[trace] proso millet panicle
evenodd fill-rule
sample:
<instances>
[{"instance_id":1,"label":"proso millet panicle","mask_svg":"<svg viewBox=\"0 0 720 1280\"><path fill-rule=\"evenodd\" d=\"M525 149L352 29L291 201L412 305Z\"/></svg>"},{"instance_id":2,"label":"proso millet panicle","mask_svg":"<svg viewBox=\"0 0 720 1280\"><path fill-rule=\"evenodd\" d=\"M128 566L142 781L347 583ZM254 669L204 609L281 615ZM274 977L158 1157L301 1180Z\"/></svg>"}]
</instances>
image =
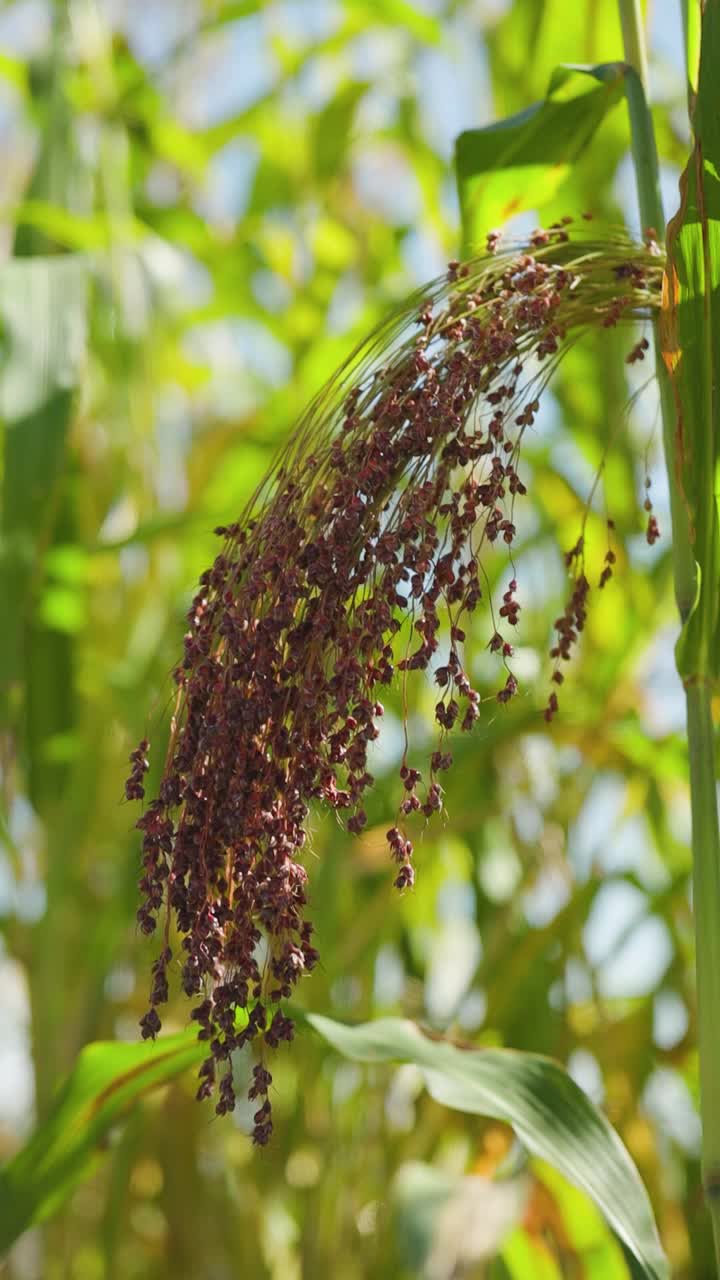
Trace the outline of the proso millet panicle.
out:
<instances>
[{"instance_id":1,"label":"proso millet panicle","mask_svg":"<svg viewBox=\"0 0 720 1280\"><path fill-rule=\"evenodd\" d=\"M149 1011L140 1023L147 1038L160 1030L158 1007L167 1000L171 919L181 940L181 980L209 1053L201 1068L198 1098L216 1092L219 1114L235 1105L230 1054L251 1040L260 1050L249 1097L257 1102L253 1140L267 1143L272 1125L264 1051L293 1036L293 1024L280 1006L318 959L307 914L307 877L302 858L308 812L316 801L345 814L348 830L361 832L367 820L362 799L374 780L368 769L368 747L378 736L384 686L430 670L437 688L438 739L424 775L402 758L400 812L386 836L399 890L414 883L413 848L402 822L417 810L429 819L443 808L442 774L452 764L448 738L453 730L469 731L480 716L480 698L463 663L464 619L484 603L482 559L495 543L509 556L509 575L497 619L488 623L488 645L502 668L496 701L508 703L519 687L509 665L521 608L512 560L516 501L527 493L518 465L523 434L536 418L541 391L563 351L584 330L647 314L658 305L660 265L654 251L619 238L599 244L560 225L537 233L521 248L499 253L497 236L489 237L487 254L462 266L452 262L446 277L419 293L359 349L310 406L271 475L239 521L217 530L223 546L191 603L183 660L176 669L177 703L162 781L137 824L144 834L139 927L149 935L164 912L164 939L153 969ZM580 574L558 629L555 657L566 659L584 619L588 583ZM140 800L149 747L145 739L133 754L127 796ZM553 692L548 717L558 708Z\"/></svg>"}]
</instances>

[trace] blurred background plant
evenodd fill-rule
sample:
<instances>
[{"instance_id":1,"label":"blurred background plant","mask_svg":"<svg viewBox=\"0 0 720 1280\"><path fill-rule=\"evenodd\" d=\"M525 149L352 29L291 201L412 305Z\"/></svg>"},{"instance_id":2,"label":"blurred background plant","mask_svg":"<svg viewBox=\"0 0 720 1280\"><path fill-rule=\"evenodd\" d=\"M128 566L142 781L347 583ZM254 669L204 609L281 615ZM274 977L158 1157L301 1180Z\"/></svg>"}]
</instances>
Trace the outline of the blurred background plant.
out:
<instances>
[{"instance_id":1,"label":"blurred background plant","mask_svg":"<svg viewBox=\"0 0 720 1280\"><path fill-rule=\"evenodd\" d=\"M136 1038L152 951L135 927L139 847L132 809L121 802L128 753L146 731L157 747L166 733L170 679L195 582L216 551L212 528L236 517L310 396L389 307L456 257L461 232L451 162L454 136L541 99L557 63L622 59L622 40L613 0L424 0L215 0L20 1L0 7L0 120L3 134L0 409L5 429L0 573L6 605L1 641L3 826L0 835L0 1159L15 1151L88 1040ZM523 454L534 483L516 545L524 608L515 665L522 693L457 742L445 818L417 846L415 892L397 901L385 845L402 745L400 698L388 698L365 834L355 839L329 818L314 818L309 874L321 966L300 990L307 1007L350 1022L398 1012L474 1044L532 1050L557 1056L615 1124L644 1176L676 1277L713 1275L700 1183L683 700L671 657L676 628L667 537L648 547L643 507L648 479L661 531L669 532L656 394L645 365L627 366L628 332L591 337L565 359ZM629 1276L620 1248L588 1201L543 1164L504 1184L468 1183L506 1160L510 1137L498 1124L444 1109L425 1093L416 1067L357 1066L305 1034L274 1063L276 1135L266 1152L252 1150L247 1109L221 1122L195 1104L192 1074L147 1097L112 1136L108 1156L53 1221L24 1235L4 1266L12 1280L107 1280L111 1277L266 1277L448 1275L465 1265L500 1276ZM626 114L615 108L552 199L510 221L517 234L572 210L638 231ZM603 479L590 505L589 560L598 577L614 520L615 578L595 601L551 735L544 724L550 630L568 591L562 552L575 544L594 477L607 450ZM648 6L652 93L668 210L688 148L681 32L675 4ZM416 744L432 740L433 692L415 687L409 712ZM478 687L496 688L480 626L466 646ZM478 1219L495 1230L455 1253ZM165 1017L168 1030L186 1023L182 1000Z\"/></svg>"}]
</instances>

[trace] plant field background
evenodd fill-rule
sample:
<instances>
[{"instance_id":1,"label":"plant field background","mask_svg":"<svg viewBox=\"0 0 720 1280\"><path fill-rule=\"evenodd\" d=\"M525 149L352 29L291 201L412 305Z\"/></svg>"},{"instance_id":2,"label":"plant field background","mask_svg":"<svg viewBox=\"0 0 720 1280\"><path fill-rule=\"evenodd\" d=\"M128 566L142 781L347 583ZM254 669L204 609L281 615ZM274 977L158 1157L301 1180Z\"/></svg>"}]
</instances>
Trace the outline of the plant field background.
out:
<instances>
[{"instance_id":1,"label":"plant field background","mask_svg":"<svg viewBox=\"0 0 720 1280\"><path fill-rule=\"evenodd\" d=\"M156 769L168 728L170 681L195 583L216 552L213 527L237 516L310 396L396 301L459 254L459 214L451 162L454 136L540 100L557 63L621 60L620 26L610 0L424 0L211 0L21 1L0 5L0 203L0 412L4 427L0 567L4 617L0 642L0 1160L17 1150L87 1041L136 1038L155 951L135 927L139 845L135 809L122 801L128 753L147 732ZM530 499L516 546L521 615L515 666L522 693L508 708L490 702L473 734L457 738L444 819L418 844L416 890L397 898L383 834L394 818L403 734L400 695L389 694L366 833L352 838L331 817L314 817L307 860L321 965L299 990L306 1009L350 1022L399 1013L470 1044L531 1050L559 1058L618 1128L648 1187L674 1276L712 1275L699 1175L688 803L682 691L673 671L674 613L668 538L646 545L646 480L663 534L669 530L657 403L649 365L623 362L638 335L624 331L589 339L565 360L523 454ZM275 1137L267 1150L252 1149L246 1107L223 1121L195 1103L192 1074L147 1097L113 1133L96 1169L55 1218L18 1241L2 1273L15 1280L120 1280L411 1276L463 1174L491 1172L507 1153L508 1136L499 1125L442 1108L425 1093L416 1068L354 1065L304 1031L275 1063ZM531 1165L533 1194L493 1276L630 1276L620 1251L590 1203L544 1166ZM638 231L626 112L621 102L546 208L507 207L515 235L570 212ZM648 11L652 90L667 214L673 213L688 146L680 28L675 6L657 1ZM587 524L588 566L599 578L611 519L617 564L612 582L591 598L588 629L563 687L562 712L546 733L550 635L568 588L562 553L575 543L602 459ZM431 741L434 695L418 686L407 710L415 744ZM473 670L494 691L483 618L467 635ZM507 1205L471 1205L498 1235ZM188 1010L177 992L163 1026L182 1029ZM451 1274L452 1239L439 1249L438 1277Z\"/></svg>"}]
</instances>

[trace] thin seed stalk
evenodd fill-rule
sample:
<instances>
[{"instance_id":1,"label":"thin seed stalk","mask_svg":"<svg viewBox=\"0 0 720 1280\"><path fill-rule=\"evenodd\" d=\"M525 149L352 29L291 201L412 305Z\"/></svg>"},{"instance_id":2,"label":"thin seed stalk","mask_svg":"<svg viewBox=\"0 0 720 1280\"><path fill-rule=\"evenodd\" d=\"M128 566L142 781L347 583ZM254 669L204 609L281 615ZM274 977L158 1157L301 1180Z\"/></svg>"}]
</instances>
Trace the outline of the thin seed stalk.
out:
<instances>
[{"instance_id":1,"label":"thin seed stalk","mask_svg":"<svg viewBox=\"0 0 720 1280\"><path fill-rule=\"evenodd\" d=\"M702 1136L702 1162L704 1190L712 1221L717 1269L720 1275L720 1080L715 1061L720 1043L720 831L718 815L715 749L710 686L704 677L685 679L692 826L693 896L695 931ZM639 207L642 220L661 230L665 224L658 179L657 154L652 121L645 95L648 74L638 0L619 0L626 59L631 68L626 81ZM694 605L697 589L697 573L686 503L681 492L679 461L675 442L676 416L672 389L660 355L660 344L656 335L656 359L671 510L673 563L675 594L681 619L684 623Z\"/></svg>"}]
</instances>

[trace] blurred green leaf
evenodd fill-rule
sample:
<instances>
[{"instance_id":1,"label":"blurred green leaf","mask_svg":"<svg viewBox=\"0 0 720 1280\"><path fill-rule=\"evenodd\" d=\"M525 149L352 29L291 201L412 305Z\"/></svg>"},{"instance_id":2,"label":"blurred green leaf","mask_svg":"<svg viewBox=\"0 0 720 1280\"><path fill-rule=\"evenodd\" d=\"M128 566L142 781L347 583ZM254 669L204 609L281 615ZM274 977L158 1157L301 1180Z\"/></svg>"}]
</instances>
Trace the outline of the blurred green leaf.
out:
<instances>
[{"instance_id":1,"label":"blurred green leaf","mask_svg":"<svg viewBox=\"0 0 720 1280\"><path fill-rule=\"evenodd\" d=\"M463 226L463 241L468 250L480 245L489 231L503 224L516 213L542 205L552 197L576 159L582 154L605 115L622 98L624 81L623 63L608 63L590 67L566 65L556 68L552 75L545 99L515 116L483 128L462 132L456 142L456 170Z\"/></svg>"},{"instance_id":2,"label":"blurred green leaf","mask_svg":"<svg viewBox=\"0 0 720 1280\"><path fill-rule=\"evenodd\" d=\"M112 223L104 213L86 214L70 211L50 202L39 199L28 199L21 204L16 212L16 217L22 220L23 226L39 233L55 244L79 253L108 248L111 238L128 244L135 243L147 235L147 228L136 218L128 216L124 219L113 218Z\"/></svg>"},{"instance_id":3,"label":"blurred green leaf","mask_svg":"<svg viewBox=\"0 0 720 1280\"><path fill-rule=\"evenodd\" d=\"M346 8L355 15L365 16L368 22L381 22L386 25L399 27L407 31L424 43L435 45L440 44L442 39L442 23L407 0L344 0Z\"/></svg>"},{"instance_id":4,"label":"blurred green leaf","mask_svg":"<svg viewBox=\"0 0 720 1280\"><path fill-rule=\"evenodd\" d=\"M27 94L28 80L27 67L22 61L2 52L0 56L0 76L24 96Z\"/></svg>"},{"instance_id":5,"label":"blurred green leaf","mask_svg":"<svg viewBox=\"0 0 720 1280\"><path fill-rule=\"evenodd\" d=\"M551 1209L557 1212L566 1240L566 1246L582 1264L584 1280L627 1280L628 1270L619 1244L610 1234L603 1219L590 1199L565 1179L552 1166L534 1160L533 1169L538 1179L539 1202L547 1200Z\"/></svg>"},{"instance_id":6,"label":"blurred green leaf","mask_svg":"<svg viewBox=\"0 0 720 1280\"><path fill-rule=\"evenodd\" d=\"M207 1054L207 1046L192 1029L152 1042L135 1043L99 1042L84 1047L74 1069L57 1094L52 1110L20 1152L0 1172L0 1250L5 1251L26 1228L52 1215L66 1199L78 1182L88 1175L103 1151L109 1130L141 1096L200 1063Z\"/></svg>"},{"instance_id":7,"label":"blurred green leaf","mask_svg":"<svg viewBox=\"0 0 720 1280\"><path fill-rule=\"evenodd\" d=\"M651 1280L664 1280L668 1273L647 1196L633 1163L610 1125L557 1062L534 1055L505 1050L462 1050L446 1040L431 1038L410 1021L389 1018L352 1027L309 1012L297 1015L343 1056L362 1063L405 1062L420 1066L429 1093L441 1104L459 1111L493 1117L511 1125L528 1150L546 1160L592 1197ZM70 1077L60 1091L50 1114L19 1154L0 1173L0 1247L7 1247L27 1226L52 1214L91 1167L104 1135L125 1109L147 1090L165 1082L201 1061L207 1050L191 1029L151 1044L98 1043L84 1048Z\"/></svg>"},{"instance_id":8,"label":"blurred green leaf","mask_svg":"<svg viewBox=\"0 0 720 1280\"><path fill-rule=\"evenodd\" d=\"M488 38L495 72L494 83L496 114L501 116L514 110L542 92L548 69L567 62L600 63L620 58L623 52L622 35L617 0L581 0L570 6L563 0L513 0L499 22L489 29ZM646 8L645 0L641 0L641 8Z\"/></svg>"},{"instance_id":9,"label":"blurred green leaf","mask_svg":"<svg viewBox=\"0 0 720 1280\"><path fill-rule=\"evenodd\" d=\"M324 180L336 176L341 168L345 156L352 141L352 126L357 106L367 91L368 85L362 82L350 82L322 109L316 118L314 126L314 153L315 171L318 178Z\"/></svg>"},{"instance_id":10,"label":"blurred green leaf","mask_svg":"<svg viewBox=\"0 0 720 1280\"><path fill-rule=\"evenodd\" d=\"M502 1260L513 1280L523 1280L531 1275L534 1280L563 1280L559 1264L542 1244L531 1237L521 1229L517 1229L505 1243L502 1253Z\"/></svg>"},{"instance_id":11,"label":"blurred green leaf","mask_svg":"<svg viewBox=\"0 0 720 1280\"><path fill-rule=\"evenodd\" d=\"M20 716L34 803L41 808L59 777L43 755L44 739L70 731L73 722L71 653L66 633L76 630L80 620L76 606L56 600L50 607L52 631L46 630L34 613L43 575L42 557L63 521L62 489L68 464L67 445L76 389L85 352L85 318L88 266L80 256L29 257L9 263L0 273L0 322L5 350L0 372L0 413L4 426L4 468L2 498L0 577L4 598L13 602L0 635L1 689L7 723L17 713L19 684L25 683L25 697Z\"/></svg>"},{"instance_id":12,"label":"blurred green leaf","mask_svg":"<svg viewBox=\"0 0 720 1280\"><path fill-rule=\"evenodd\" d=\"M420 1162L408 1162L401 1167L395 1180L393 1192L399 1248L416 1275L425 1266L426 1274L434 1276L443 1268L442 1275L449 1276L464 1273L469 1265L488 1260L497 1255L505 1238L522 1215L529 1199L530 1181L525 1171L514 1177L489 1178L475 1175L459 1176Z\"/></svg>"}]
</instances>

